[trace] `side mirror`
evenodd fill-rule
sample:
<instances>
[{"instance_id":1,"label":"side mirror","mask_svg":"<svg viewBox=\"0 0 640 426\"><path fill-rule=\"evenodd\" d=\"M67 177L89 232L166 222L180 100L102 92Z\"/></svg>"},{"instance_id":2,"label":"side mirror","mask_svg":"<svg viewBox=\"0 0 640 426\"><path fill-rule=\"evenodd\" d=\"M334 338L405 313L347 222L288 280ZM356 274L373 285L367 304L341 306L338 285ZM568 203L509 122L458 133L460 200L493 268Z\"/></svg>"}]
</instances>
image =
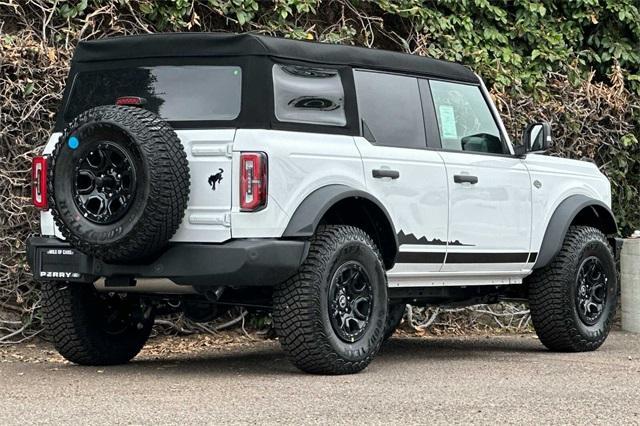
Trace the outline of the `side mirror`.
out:
<instances>
[{"instance_id":1,"label":"side mirror","mask_svg":"<svg viewBox=\"0 0 640 426\"><path fill-rule=\"evenodd\" d=\"M525 152L545 151L549 149L552 142L551 125L547 122L540 122L528 125L523 135L522 144L524 148Z\"/></svg>"}]
</instances>

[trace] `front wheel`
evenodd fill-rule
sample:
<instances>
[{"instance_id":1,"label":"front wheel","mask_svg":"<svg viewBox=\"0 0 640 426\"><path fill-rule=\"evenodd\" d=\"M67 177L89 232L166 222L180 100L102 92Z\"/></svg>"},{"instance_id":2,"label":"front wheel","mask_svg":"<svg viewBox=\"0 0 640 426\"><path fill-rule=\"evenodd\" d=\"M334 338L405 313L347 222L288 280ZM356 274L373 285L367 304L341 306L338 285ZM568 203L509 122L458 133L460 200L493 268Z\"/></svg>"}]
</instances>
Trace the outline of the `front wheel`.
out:
<instances>
[{"instance_id":1,"label":"front wheel","mask_svg":"<svg viewBox=\"0 0 640 426\"><path fill-rule=\"evenodd\" d=\"M44 283L43 288L44 305L43 310L45 327L57 350L63 357L72 362L83 365L112 365L125 363L137 355L149 337L154 320L153 308L137 295L125 294L98 293L91 284L69 283Z\"/></svg>"},{"instance_id":2,"label":"front wheel","mask_svg":"<svg viewBox=\"0 0 640 426\"><path fill-rule=\"evenodd\" d=\"M384 341L387 341L395 332L401 323L405 313L406 309L406 304L390 304L389 306L387 318L385 326Z\"/></svg>"},{"instance_id":3,"label":"front wheel","mask_svg":"<svg viewBox=\"0 0 640 426\"><path fill-rule=\"evenodd\" d=\"M306 372L320 374L349 374L361 371L369 364L380 348L384 335L388 303L387 296L386 274L377 248L369 236L361 229L350 226L332 226L321 226L311 242L308 256L296 275L276 288L274 295L274 326L282 346L296 366Z\"/></svg>"},{"instance_id":4,"label":"front wheel","mask_svg":"<svg viewBox=\"0 0 640 426\"><path fill-rule=\"evenodd\" d=\"M551 350L573 352L596 350L604 342L611 328L617 304L618 284L614 257L605 236L597 229L586 226L572 226L567 233L561 250L550 265L535 271L527 280L531 315L534 327L542 343Z\"/></svg>"}]
</instances>

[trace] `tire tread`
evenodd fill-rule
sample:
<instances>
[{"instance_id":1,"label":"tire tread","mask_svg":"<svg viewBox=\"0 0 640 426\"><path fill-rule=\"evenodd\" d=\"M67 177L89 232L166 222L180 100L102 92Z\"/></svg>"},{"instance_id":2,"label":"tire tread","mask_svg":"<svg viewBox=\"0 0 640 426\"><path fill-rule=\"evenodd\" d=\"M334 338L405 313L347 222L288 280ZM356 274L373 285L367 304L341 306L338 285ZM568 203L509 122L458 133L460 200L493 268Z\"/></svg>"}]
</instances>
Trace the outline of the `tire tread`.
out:
<instances>
[{"instance_id":1,"label":"tire tread","mask_svg":"<svg viewBox=\"0 0 640 426\"><path fill-rule=\"evenodd\" d=\"M274 325L281 344L294 365L305 372L320 374L351 374L361 371L370 363L382 344L382 332L372 350L362 360L354 361L345 359L332 348L322 322L320 310L321 302L320 284L323 272L328 264L333 253L340 242L351 241L363 242L374 252L382 266L382 257L372 239L362 230L352 226L328 225L320 227L312 239L307 257L297 274L276 288L274 294Z\"/></svg>"},{"instance_id":2,"label":"tire tread","mask_svg":"<svg viewBox=\"0 0 640 426\"><path fill-rule=\"evenodd\" d=\"M605 321L603 328L592 337L588 337L581 333L574 319L574 302L572 292L567 290L567 286L575 279L575 271L579 264L581 251L588 244L594 241L602 242L607 248L610 259L613 263L613 255L606 239L602 232L595 228L587 226L571 226L568 231L561 250L549 265L536 271L526 279L532 322L540 340L547 348L556 351L570 352L589 351L597 349L605 340L612 325L615 308Z\"/></svg>"},{"instance_id":3,"label":"tire tread","mask_svg":"<svg viewBox=\"0 0 640 426\"><path fill-rule=\"evenodd\" d=\"M46 334L53 340L55 349L66 359L74 363L82 365L113 365L125 363L137 355L144 345L150 334L153 318L149 319L142 329L136 330L127 334L126 338L110 338L99 330L94 329L88 319L89 313L93 306L88 300L87 296L90 289L87 284L69 284L53 282L43 283L43 315Z\"/></svg>"}]
</instances>

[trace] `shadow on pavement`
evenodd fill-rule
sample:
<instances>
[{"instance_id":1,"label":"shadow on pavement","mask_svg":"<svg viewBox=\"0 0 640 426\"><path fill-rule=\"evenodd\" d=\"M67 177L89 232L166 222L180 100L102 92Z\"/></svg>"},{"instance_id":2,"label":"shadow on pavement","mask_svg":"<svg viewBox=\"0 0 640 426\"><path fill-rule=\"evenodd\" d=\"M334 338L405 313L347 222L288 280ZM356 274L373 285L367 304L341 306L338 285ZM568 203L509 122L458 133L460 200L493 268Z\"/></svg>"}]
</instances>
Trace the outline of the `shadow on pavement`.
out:
<instances>
[{"instance_id":1,"label":"shadow on pavement","mask_svg":"<svg viewBox=\"0 0 640 426\"><path fill-rule=\"evenodd\" d=\"M458 357L465 357L475 353L498 352L535 352L546 351L535 335L489 336L449 337L418 338L410 337L391 338L383 347L383 352L390 354L423 356L427 353L435 358L443 356L450 360L452 354Z\"/></svg>"},{"instance_id":2,"label":"shadow on pavement","mask_svg":"<svg viewBox=\"0 0 640 426\"><path fill-rule=\"evenodd\" d=\"M245 346L228 349L214 349L205 352L159 355L155 358L148 355L136 359L127 365L104 368L112 372L163 375L213 375L217 376L234 375L286 376L303 374L290 363L276 342L260 342L253 346ZM377 365L391 367L395 364L401 365L409 361L423 360L431 363L465 361L489 358L510 353L532 354L547 352L537 339L530 335L525 336L491 337L437 338L416 338L398 337L390 339L383 347L373 363ZM74 366L73 368L96 368Z\"/></svg>"}]
</instances>

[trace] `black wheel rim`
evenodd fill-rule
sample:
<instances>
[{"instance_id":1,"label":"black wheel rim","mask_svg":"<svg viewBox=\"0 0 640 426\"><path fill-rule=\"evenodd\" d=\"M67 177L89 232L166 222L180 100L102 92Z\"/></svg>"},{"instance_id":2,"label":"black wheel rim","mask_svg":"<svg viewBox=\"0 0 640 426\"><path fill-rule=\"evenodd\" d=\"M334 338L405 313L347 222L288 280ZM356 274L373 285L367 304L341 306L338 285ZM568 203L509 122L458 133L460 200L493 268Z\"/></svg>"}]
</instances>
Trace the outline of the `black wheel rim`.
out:
<instances>
[{"instance_id":1,"label":"black wheel rim","mask_svg":"<svg viewBox=\"0 0 640 426\"><path fill-rule=\"evenodd\" d=\"M598 322L602 315L606 306L608 285L608 279L604 265L597 257L592 256L585 259L580 266L577 277L576 298L576 305L579 316L582 322L587 325L593 325Z\"/></svg>"},{"instance_id":2,"label":"black wheel rim","mask_svg":"<svg viewBox=\"0 0 640 426\"><path fill-rule=\"evenodd\" d=\"M365 333L369 325L373 306L373 292L370 280L364 268L359 262L349 261L340 266L333 275L329 290L329 312L332 328L341 340L351 343L358 341Z\"/></svg>"},{"instance_id":3,"label":"black wheel rim","mask_svg":"<svg viewBox=\"0 0 640 426\"><path fill-rule=\"evenodd\" d=\"M83 216L92 222L99 224L110 224L122 218L131 205L135 196L136 180L135 166L129 154L119 146L111 142L101 142L78 159L75 169L74 186L74 201Z\"/></svg>"}]
</instances>

